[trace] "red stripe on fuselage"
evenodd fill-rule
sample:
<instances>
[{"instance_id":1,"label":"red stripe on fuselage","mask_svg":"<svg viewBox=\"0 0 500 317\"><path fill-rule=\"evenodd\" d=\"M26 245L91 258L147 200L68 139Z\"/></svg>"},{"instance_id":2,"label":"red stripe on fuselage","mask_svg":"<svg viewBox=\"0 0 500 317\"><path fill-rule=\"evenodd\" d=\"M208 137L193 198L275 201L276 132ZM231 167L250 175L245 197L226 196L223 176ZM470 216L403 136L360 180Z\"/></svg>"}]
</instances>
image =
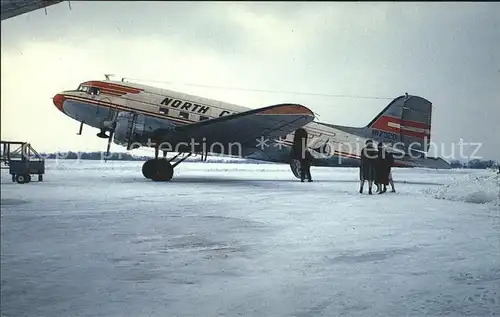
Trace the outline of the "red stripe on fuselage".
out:
<instances>
[{"instance_id":1,"label":"red stripe on fuselage","mask_svg":"<svg viewBox=\"0 0 500 317\"><path fill-rule=\"evenodd\" d=\"M163 115L158 113L151 112L146 110L132 108L118 104L113 103L105 101L89 99L81 97L77 97L69 95L64 96L67 100L71 100L83 103L86 103L102 107L109 108L116 111L121 111L119 110L128 111L132 111L144 114L145 115L167 120L178 121L176 122L186 124L189 123L194 123L195 121L180 119L175 117Z\"/></svg>"},{"instance_id":2,"label":"red stripe on fuselage","mask_svg":"<svg viewBox=\"0 0 500 317\"><path fill-rule=\"evenodd\" d=\"M120 97L124 95L123 93L117 92L112 91L108 90L101 89L101 94L100 92L101 96L103 94L107 94L113 96Z\"/></svg>"},{"instance_id":3,"label":"red stripe on fuselage","mask_svg":"<svg viewBox=\"0 0 500 317\"><path fill-rule=\"evenodd\" d=\"M406 126L411 127L422 129L428 129L432 128L428 124L421 122L408 120L404 120L399 118L388 116L380 116L382 117L378 120L384 119L385 120L389 119L393 122Z\"/></svg>"},{"instance_id":4,"label":"red stripe on fuselage","mask_svg":"<svg viewBox=\"0 0 500 317\"><path fill-rule=\"evenodd\" d=\"M117 84L99 81L89 81L84 83L83 84L83 85L87 85L89 86L98 88L104 91L112 92L117 94L124 95L128 93L137 94L144 90L142 89L136 88Z\"/></svg>"},{"instance_id":5,"label":"red stripe on fuselage","mask_svg":"<svg viewBox=\"0 0 500 317\"><path fill-rule=\"evenodd\" d=\"M406 136L411 136L419 138L430 138L430 133L426 132L422 132L412 131L404 128L406 127L419 129L430 130L430 126L424 123L406 120L402 120L398 118L387 116L381 116L372 126L372 128L398 134L402 134ZM391 122L393 124L399 125L400 127L391 126Z\"/></svg>"}]
</instances>

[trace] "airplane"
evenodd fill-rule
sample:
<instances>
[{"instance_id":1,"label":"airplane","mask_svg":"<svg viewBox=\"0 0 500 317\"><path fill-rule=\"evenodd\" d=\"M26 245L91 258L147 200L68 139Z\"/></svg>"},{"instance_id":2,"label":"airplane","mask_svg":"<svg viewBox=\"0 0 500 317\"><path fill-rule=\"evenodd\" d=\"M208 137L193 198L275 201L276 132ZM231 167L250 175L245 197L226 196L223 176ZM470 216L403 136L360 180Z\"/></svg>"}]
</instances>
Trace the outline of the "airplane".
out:
<instances>
[{"instance_id":1,"label":"airplane","mask_svg":"<svg viewBox=\"0 0 500 317\"><path fill-rule=\"evenodd\" d=\"M63 91L54 95L53 102L58 110L80 123L79 136L84 125L99 129L98 137L108 140L106 152L108 156L111 142L131 150L140 147L155 148L155 157L143 163L142 172L145 178L155 181L170 181L173 176L174 168L190 156L200 154L205 161L209 153L277 163L289 164L294 177L300 178L300 158L292 153L303 153L306 147L313 157L313 166L358 166L360 159L360 152L366 141L382 142L386 149L395 153L395 167L424 167L448 170L452 166L442 158L427 157L430 139L432 103L425 98L406 94L395 98L370 122L365 127L353 127L336 125L315 121L315 113L304 105L292 103L275 104L256 109L184 93L121 80L110 80L109 75L105 75L105 80L91 80L80 83L76 89ZM173 158L167 159L167 152L178 153ZM164 157L158 157L161 151Z\"/></svg>"}]
</instances>

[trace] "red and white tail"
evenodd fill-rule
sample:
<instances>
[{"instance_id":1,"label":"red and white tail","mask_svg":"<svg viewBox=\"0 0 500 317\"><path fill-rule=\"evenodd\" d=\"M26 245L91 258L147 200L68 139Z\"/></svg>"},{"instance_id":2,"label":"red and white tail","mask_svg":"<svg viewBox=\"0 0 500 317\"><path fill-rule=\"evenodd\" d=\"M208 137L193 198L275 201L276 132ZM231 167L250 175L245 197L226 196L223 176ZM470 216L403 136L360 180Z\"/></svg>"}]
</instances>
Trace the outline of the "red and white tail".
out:
<instances>
[{"instance_id":1,"label":"red and white tail","mask_svg":"<svg viewBox=\"0 0 500 317\"><path fill-rule=\"evenodd\" d=\"M405 95L396 98L378 115L366 126L372 130L372 135L374 139L381 142L400 143L405 150L409 149L414 150L427 152L430 146L431 130L432 102L418 96Z\"/></svg>"}]
</instances>

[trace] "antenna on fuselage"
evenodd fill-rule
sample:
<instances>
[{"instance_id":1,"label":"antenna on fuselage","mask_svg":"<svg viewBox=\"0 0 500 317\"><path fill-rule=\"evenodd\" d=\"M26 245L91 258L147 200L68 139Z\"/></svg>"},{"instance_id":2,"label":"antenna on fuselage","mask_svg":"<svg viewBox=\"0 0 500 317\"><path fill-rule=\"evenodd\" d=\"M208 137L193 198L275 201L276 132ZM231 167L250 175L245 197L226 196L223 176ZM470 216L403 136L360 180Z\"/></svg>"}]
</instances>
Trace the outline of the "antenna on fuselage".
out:
<instances>
[{"instance_id":1,"label":"antenna on fuselage","mask_svg":"<svg viewBox=\"0 0 500 317\"><path fill-rule=\"evenodd\" d=\"M110 76L116 76L113 74L104 74L106 80L110 80Z\"/></svg>"}]
</instances>

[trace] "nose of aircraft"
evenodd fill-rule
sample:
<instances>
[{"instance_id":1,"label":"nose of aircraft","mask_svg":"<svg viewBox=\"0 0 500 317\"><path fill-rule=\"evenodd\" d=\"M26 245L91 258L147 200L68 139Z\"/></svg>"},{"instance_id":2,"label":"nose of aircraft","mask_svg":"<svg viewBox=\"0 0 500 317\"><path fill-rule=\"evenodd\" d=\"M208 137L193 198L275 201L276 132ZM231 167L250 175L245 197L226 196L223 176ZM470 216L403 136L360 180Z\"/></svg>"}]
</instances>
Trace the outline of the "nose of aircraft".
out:
<instances>
[{"instance_id":1,"label":"nose of aircraft","mask_svg":"<svg viewBox=\"0 0 500 317\"><path fill-rule=\"evenodd\" d=\"M61 111L63 111L63 106L65 98L62 94L56 94L53 98L53 102L56 107Z\"/></svg>"}]
</instances>

